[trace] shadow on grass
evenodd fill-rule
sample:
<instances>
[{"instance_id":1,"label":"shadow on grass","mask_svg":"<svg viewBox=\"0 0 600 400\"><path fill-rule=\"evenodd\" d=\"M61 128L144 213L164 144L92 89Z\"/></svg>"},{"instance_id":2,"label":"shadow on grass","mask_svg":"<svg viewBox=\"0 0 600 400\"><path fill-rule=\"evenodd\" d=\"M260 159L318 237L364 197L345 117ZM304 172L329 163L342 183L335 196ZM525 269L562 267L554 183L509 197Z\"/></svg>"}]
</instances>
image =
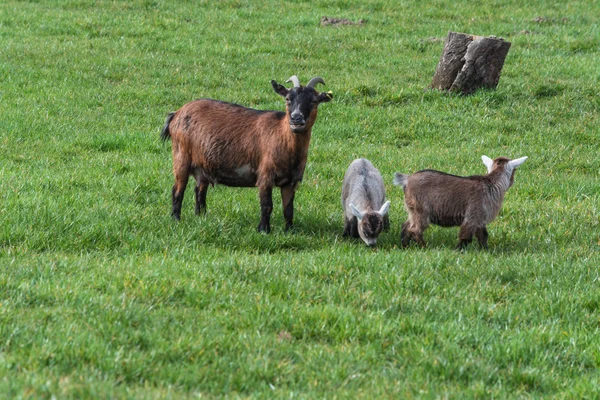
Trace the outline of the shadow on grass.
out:
<instances>
[{"instance_id":1,"label":"shadow on grass","mask_svg":"<svg viewBox=\"0 0 600 400\"><path fill-rule=\"evenodd\" d=\"M316 251L337 248L342 248L347 251L360 251L368 247L360 238L344 237L341 216L330 217L321 219L315 216L297 216L294 227L289 233L285 231L282 215L274 215L271 221L273 230L269 234L259 233L255 230L260 216L249 213L242 213L221 218L214 218L210 216L199 217L191 215L178 224L172 221L177 232L168 241L179 240L175 237L181 234L181 240L199 247L210 247L227 251L237 251L255 254L274 254L286 252L295 252ZM556 243L532 242L532 238L511 235L490 229L489 234L488 249L482 249L475 239L463 251L455 250L458 243L458 228L445 228L433 226L425 231L426 248L422 248L412 242L408 248L402 248L400 234L401 222L392 220L390 230L379 235L377 246L371 249L376 252L435 252L454 251L458 254L473 254L508 255L534 253L555 253Z\"/></svg>"},{"instance_id":2,"label":"shadow on grass","mask_svg":"<svg viewBox=\"0 0 600 400\"><path fill-rule=\"evenodd\" d=\"M247 213L238 213L221 218L209 214L205 216L190 215L178 223L174 221L170 240L176 239L172 235L181 236L181 240L199 247L211 247L227 251L238 251L256 254L274 254L284 252L293 252L314 251L338 247L362 249L367 246L360 238L343 237L343 225L340 218L334 217L321 219L314 216L297 216L293 230L285 231L283 218L279 215L274 215L271 221L272 230L270 234L259 233L255 230L259 220L259 215ZM426 248L421 248L414 243L405 249L401 247L400 233L401 225L400 221L392 221L390 231L380 233L378 244L372 250L391 252L439 251L454 250L458 242L458 228L444 228L433 226L425 231ZM510 254L527 252L531 247L526 240L497 235L490 231L489 248L483 250L475 240L462 252L466 253L483 252L493 254ZM545 252L551 250L546 246L536 246L537 251Z\"/></svg>"},{"instance_id":3,"label":"shadow on grass","mask_svg":"<svg viewBox=\"0 0 600 400\"><path fill-rule=\"evenodd\" d=\"M159 218L140 219L135 215L119 215L120 218L88 221L47 219L28 224L19 229L8 231L0 239L1 247L21 247L34 252L60 251L75 252L106 251L120 253L141 252L161 252L179 249L195 252L205 252L212 249L228 252L239 252L253 254L297 253L336 249L341 249L345 252L362 251L368 248L361 239L343 237L342 215L330 215L326 217L297 215L293 230L285 232L282 213L275 214L271 220L272 230L270 234L257 233L256 228L259 221L259 214L242 210L215 211L199 217L188 210L177 223L166 214ZM374 252L421 252L454 250L458 241L458 229L432 227L425 232L426 247L422 249L414 244L405 249L401 247L400 234L401 222L392 220L390 230L381 234ZM502 255L538 252L544 253L556 251L556 243L533 243L530 238L519 236L515 237L490 230L489 249L483 251L475 241L466 248L465 253L487 252L494 255ZM31 235L32 229L39 233ZM56 235L57 230L63 233Z\"/></svg>"},{"instance_id":4,"label":"shadow on grass","mask_svg":"<svg viewBox=\"0 0 600 400\"><path fill-rule=\"evenodd\" d=\"M289 231L285 232L283 218L279 215L274 215L271 220L271 232L268 234L256 232L256 227L259 221L259 216L248 213L238 213L220 218L211 216L210 212L205 216L187 216L178 223L173 221L169 241L176 239L179 235L181 240L199 247L208 247L228 251L238 251L256 254L272 254L284 252L292 252L315 251L334 248L355 248L361 250L367 247L361 239L343 237L343 228L342 217L320 218L316 216L298 216L295 220L294 227ZM399 225L380 235L377 246L372 249L375 251L393 251L399 249L400 240Z\"/></svg>"},{"instance_id":5,"label":"shadow on grass","mask_svg":"<svg viewBox=\"0 0 600 400\"><path fill-rule=\"evenodd\" d=\"M427 250L443 251L446 250L454 250L457 254L462 253L471 253L478 252L501 255L507 255L526 252L532 249L529 241L514 237L509 237L499 234L495 238L493 231L489 230L488 249L482 248L475 238L464 250L457 250L459 227L445 228L433 226L425 231L424 236L426 244L426 248L420 248L416 243L412 242L404 251ZM545 246L541 243L535 246L535 251L543 252L547 252L551 250L550 246ZM398 234L396 245L401 248L400 235Z\"/></svg>"}]
</instances>

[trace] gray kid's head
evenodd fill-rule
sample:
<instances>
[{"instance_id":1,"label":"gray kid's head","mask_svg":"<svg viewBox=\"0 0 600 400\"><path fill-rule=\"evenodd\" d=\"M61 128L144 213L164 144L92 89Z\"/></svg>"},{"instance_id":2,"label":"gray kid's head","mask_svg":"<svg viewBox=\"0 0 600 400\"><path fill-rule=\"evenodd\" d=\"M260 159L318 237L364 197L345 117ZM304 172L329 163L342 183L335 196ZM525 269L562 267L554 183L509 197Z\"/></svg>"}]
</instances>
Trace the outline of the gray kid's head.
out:
<instances>
[{"instance_id":1,"label":"gray kid's head","mask_svg":"<svg viewBox=\"0 0 600 400\"><path fill-rule=\"evenodd\" d=\"M384 225L384 221L383 217L387 214L390 203L388 200L378 211L368 210L370 211L361 211L353 204L349 204L352 211L353 215L357 217L358 223L358 232L362 240L369 246L375 246L377 242L377 238L383 229Z\"/></svg>"}]
</instances>

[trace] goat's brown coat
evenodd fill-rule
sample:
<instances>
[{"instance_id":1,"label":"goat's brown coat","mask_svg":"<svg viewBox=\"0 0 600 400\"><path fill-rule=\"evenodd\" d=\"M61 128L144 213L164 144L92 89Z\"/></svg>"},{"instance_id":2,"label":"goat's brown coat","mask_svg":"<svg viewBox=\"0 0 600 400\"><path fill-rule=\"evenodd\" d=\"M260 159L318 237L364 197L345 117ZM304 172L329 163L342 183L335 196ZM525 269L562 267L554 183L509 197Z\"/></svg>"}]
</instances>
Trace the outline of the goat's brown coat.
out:
<instances>
[{"instance_id":1,"label":"goat's brown coat","mask_svg":"<svg viewBox=\"0 0 600 400\"><path fill-rule=\"evenodd\" d=\"M396 174L395 184L403 185L405 196L405 205L408 212L408 220L402 225L402 244L405 248L414 239L419 245L424 246L423 231L431 224L447 227L454 226L460 226L459 241L458 248L463 248L472 241L473 234L483 248L487 247L488 235L486 225L495 219L500 211L506 190L513 184L516 167L507 175L507 165L511 160L505 157L499 157L494 160L491 170L487 175L479 175L463 177L432 170L423 170L410 175Z\"/></svg>"},{"instance_id":2,"label":"goat's brown coat","mask_svg":"<svg viewBox=\"0 0 600 400\"><path fill-rule=\"evenodd\" d=\"M327 93L318 93L312 88L299 87L288 90L272 80L274 90L283 96L295 90L296 97L304 101L309 97L311 109L302 132L293 132L290 126L290 110L286 103L286 112L253 110L236 104L209 99L200 99L186 104L175 113L169 115L163 133L163 138L172 137L174 183L173 192L173 217L180 219L181 203L190 174L196 178L196 213L206 210L206 194L209 185L221 184L237 187L259 187L262 219L258 231L270 231L270 216L272 209L272 186L280 187L286 222L286 229L292 226L294 197L297 184L302 180L306 164L312 128L316 120L318 103L329 101L332 96Z\"/></svg>"}]
</instances>

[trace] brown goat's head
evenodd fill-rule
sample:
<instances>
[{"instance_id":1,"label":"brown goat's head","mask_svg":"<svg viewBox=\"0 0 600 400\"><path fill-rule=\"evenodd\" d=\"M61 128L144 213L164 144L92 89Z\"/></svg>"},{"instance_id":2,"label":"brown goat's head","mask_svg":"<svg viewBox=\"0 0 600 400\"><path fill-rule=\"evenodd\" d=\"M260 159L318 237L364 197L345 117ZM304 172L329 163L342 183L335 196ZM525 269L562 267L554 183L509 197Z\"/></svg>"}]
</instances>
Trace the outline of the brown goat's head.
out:
<instances>
[{"instance_id":1,"label":"brown goat's head","mask_svg":"<svg viewBox=\"0 0 600 400\"><path fill-rule=\"evenodd\" d=\"M287 82L293 82L293 88L289 89L272 80L271 83L275 92L286 98L286 112L292 133L299 134L311 129L316 117L318 105L323 102L329 102L332 98L332 93L320 93L315 90L314 86L318 83L325 84L322 78L318 77L312 78L306 86L301 86L299 80L296 76L292 76Z\"/></svg>"},{"instance_id":2,"label":"brown goat's head","mask_svg":"<svg viewBox=\"0 0 600 400\"><path fill-rule=\"evenodd\" d=\"M376 246L378 235L382 232L384 225L384 217L387 213L389 208L390 203L388 200L378 211L372 210L365 211L363 212L359 210L352 204L349 205L353 214L357 217L358 223L358 233L362 240L369 246Z\"/></svg>"},{"instance_id":3,"label":"brown goat's head","mask_svg":"<svg viewBox=\"0 0 600 400\"><path fill-rule=\"evenodd\" d=\"M496 170L501 170L505 172L510 175L509 187L513 185L514 179L514 175L517 168L518 167L527 160L527 156L512 160L508 158L504 157L499 157L493 160L483 154L482 160L487 168L489 173Z\"/></svg>"}]
</instances>

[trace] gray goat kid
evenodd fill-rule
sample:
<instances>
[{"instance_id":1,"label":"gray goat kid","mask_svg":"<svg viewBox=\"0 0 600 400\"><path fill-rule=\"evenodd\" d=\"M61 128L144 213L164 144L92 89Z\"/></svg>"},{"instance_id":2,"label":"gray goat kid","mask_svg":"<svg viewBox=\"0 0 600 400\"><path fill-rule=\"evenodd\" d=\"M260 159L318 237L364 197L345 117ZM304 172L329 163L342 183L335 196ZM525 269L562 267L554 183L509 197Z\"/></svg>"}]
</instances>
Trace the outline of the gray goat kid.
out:
<instances>
[{"instance_id":1,"label":"gray goat kid","mask_svg":"<svg viewBox=\"0 0 600 400\"><path fill-rule=\"evenodd\" d=\"M389 218L387 214L390 202L385 202L385 188L382 176L369 160L363 158L352 161L344 176L341 199L345 222L343 236L360 237L368 246L375 246L379 235L381 231L389 229Z\"/></svg>"},{"instance_id":2,"label":"gray goat kid","mask_svg":"<svg viewBox=\"0 0 600 400\"><path fill-rule=\"evenodd\" d=\"M482 159L488 171L487 175L463 177L432 170L423 170L410 175L396 173L393 184L403 187L405 195L405 206L408 213L408 219L402 226L401 239L403 247L409 246L411 240L415 240L420 246L425 246L423 231L432 223L443 227L460 226L458 249L463 249L471 242L474 234L482 248L487 248L488 233L486 227L499 213L505 193L513 183L515 171L528 157L522 157L514 160L504 157L500 157L493 160L484 155Z\"/></svg>"}]
</instances>

